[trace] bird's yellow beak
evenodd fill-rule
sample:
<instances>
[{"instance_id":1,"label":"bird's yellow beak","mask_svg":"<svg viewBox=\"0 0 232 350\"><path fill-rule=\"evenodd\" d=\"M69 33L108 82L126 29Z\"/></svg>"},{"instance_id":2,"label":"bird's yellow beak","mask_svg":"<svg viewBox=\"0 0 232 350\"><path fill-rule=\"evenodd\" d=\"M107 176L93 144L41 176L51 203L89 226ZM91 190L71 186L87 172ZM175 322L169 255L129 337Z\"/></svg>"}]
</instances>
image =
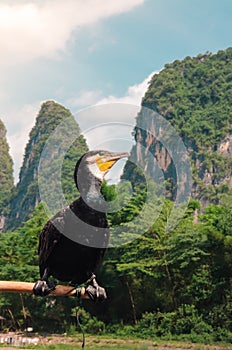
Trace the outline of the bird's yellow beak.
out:
<instances>
[{"instance_id":1,"label":"bird's yellow beak","mask_svg":"<svg viewBox=\"0 0 232 350\"><path fill-rule=\"evenodd\" d=\"M99 156L96 162L96 163L98 167L101 172L105 172L109 171L112 166L120 159L126 157L128 157L130 154L126 152L122 152L124 153L110 153L106 155L102 156Z\"/></svg>"}]
</instances>

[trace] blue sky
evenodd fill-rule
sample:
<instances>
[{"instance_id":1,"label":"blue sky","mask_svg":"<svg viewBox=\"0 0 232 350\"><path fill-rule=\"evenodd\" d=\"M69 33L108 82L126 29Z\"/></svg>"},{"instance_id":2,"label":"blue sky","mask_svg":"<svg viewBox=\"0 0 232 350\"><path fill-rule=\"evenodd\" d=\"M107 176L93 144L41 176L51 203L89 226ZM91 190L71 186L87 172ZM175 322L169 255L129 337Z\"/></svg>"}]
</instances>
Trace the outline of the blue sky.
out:
<instances>
[{"instance_id":1,"label":"blue sky","mask_svg":"<svg viewBox=\"0 0 232 350\"><path fill-rule=\"evenodd\" d=\"M191 0L85 0L39 0L9 1L1 0L0 5L0 45L1 49L0 62L1 67L0 82L0 117L6 124L11 153L14 160L16 177L21 164L24 148L28 139L28 134L34 122L42 101L53 99L70 109L73 114L87 107L103 103L121 102L139 105L152 73L157 72L168 62L208 51L214 52L232 46L232 0ZM95 120L86 118L81 113L78 122L82 128L92 127L105 120L98 116ZM126 123L134 123L134 115L122 120ZM109 116L109 121L118 122Z\"/></svg>"}]
</instances>

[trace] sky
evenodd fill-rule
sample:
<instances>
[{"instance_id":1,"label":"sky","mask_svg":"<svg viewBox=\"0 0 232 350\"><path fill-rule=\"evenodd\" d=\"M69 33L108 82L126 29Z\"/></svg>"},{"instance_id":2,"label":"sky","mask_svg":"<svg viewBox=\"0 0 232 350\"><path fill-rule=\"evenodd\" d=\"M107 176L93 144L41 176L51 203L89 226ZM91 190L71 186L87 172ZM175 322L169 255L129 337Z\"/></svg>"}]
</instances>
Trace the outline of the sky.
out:
<instances>
[{"instance_id":1,"label":"sky","mask_svg":"<svg viewBox=\"0 0 232 350\"><path fill-rule=\"evenodd\" d=\"M0 68L0 117L6 125L10 152L13 158L16 183L28 136L43 101L54 100L72 111L91 146L95 146L93 140L99 130L99 123L116 122L125 123L125 133L129 130L127 126L133 127L135 120L134 106L139 106L153 74L158 73L166 63L208 51L215 53L232 45L232 0L227 0L116 0L0 0ZM120 102L121 104L133 106L129 112L117 117L114 113L104 113L104 117L98 113L88 114L85 109L100 110L98 106ZM89 129L97 131L89 133Z\"/></svg>"}]
</instances>

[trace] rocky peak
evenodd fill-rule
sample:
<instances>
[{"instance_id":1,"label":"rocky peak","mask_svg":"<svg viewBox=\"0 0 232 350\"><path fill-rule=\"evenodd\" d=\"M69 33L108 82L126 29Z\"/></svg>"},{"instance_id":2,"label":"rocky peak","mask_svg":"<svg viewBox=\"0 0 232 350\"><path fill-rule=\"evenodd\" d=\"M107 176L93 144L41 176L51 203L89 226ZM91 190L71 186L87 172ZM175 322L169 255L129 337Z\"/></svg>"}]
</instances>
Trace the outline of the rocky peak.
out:
<instances>
[{"instance_id":1,"label":"rocky peak","mask_svg":"<svg viewBox=\"0 0 232 350\"><path fill-rule=\"evenodd\" d=\"M187 57L181 61L177 60L167 65L160 73L153 76L148 89L142 101L142 106L158 112L168 123L173 126L186 146L191 160L193 181L192 196L201 202L203 207L209 203L218 203L222 193L228 193L232 185L232 124L231 120L232 100L232 83L231 79L232 63L232 47L214 54L208 53L194 57ZM147 119L145 128L140 130L138 123L140 117L138 114L134 133L136 142L136 146L132 149L132 154L138 163L142 159L146 164L146 168L151 177L155 174L157 163L162 171L165 179L171 182L171 187L167 186L175 196L176 172L170 154L159 139L152 136L160 131L154 129L153 119ZM125 168L123 177L135 181L143 178L135 172L132 165L128 163ZM157 162L146 161L148 152L152 153Z\"/></svg>"},{"instance_id":2,"label":"rocky peak","mask_svg":"<svg viewBox=\"0 0 232 350\"><path fill-rule=\"evenodd\" d=\"M18 227L29 218L35 207L40 201L40 197L38 183L38 168L42 151L48 138L55 130L58 125L68 118L74 118L69 110L54 101L48 101L43 103L39 112L36 118L35 125L32 129L29 135L29 140L26 146L23 163L20 170L19 181L15 189L10 202L10 212L7 218L6 227L7 230L11 230ZM65 178L67 177L72 184L73 182L73 171L77 158L83 153L88 150L84 139L80 136L74 143L67 155L67 161L64 161L63 166L65 174ZM67 190L67 195L70 196L75 187L71 185L66 185L65 181L64 186ZM57 140L57 151L59 148L59 140Z\"/></svg>"}]
</instances>

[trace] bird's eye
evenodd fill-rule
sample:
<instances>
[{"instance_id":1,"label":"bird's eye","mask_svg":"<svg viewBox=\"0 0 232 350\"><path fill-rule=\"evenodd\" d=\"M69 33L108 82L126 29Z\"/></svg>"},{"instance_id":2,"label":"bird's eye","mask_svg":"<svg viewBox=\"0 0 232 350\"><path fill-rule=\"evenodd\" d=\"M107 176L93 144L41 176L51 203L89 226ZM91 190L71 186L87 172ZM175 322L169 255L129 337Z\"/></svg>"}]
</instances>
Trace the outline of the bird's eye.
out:
<instances>
[{"instance_id":1,"label":"bird's eye","mask_svg":"<svg viewBox=\"0 0 232 350\"><path fill-rule=\"evenodd\" d=\"M104 154L103 150L102 152L101 150L99 153L99 156L103 156Z\"/></svg>"}]
</instances>

